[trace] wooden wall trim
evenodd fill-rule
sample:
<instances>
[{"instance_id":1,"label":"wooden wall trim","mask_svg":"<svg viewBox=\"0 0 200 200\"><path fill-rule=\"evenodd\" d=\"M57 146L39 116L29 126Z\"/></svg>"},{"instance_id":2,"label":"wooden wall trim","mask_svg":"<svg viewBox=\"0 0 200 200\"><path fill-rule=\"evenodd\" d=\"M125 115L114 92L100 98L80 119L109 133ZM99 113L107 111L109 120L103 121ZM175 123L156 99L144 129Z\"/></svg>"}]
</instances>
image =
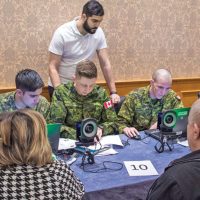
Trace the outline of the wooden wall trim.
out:
<instances>
[{"instance_id":1,"label":"wooden wall trim","mask_svg":"<svg viewBox=\"0 0 200 200\"><path fill-rule=\"evenodd\" d=\"M197 100L198 96L198 93L200 90L189 90L187 91L181 91L182 95L182 98L185 106L187 107L191 107L192 103L196 100Z\"/></svg>"},{"instance_id":2,"label":"wooden wall trim","mask_svg":"<svg viewBox=\"0 0 200 200\"><path fill-rule=\"evenodd\" d=\"M195 100L197 99L197 94L199 90L200 92L200 78L196 77L194 78L179 78L173 79L173 82L172 89L176 91L178 95L180 95L184 104L186 107L190 107ZM117 91L119 95L123 96L127 95L130 91L135 89L141 87L148 85L150 83L150 79L145 79L143 80L138 80L124 81L120 81L116 82ZM0 93L3 93L15 90L15 88L14 87L10 87L8 88L0 88ZM46 97L49 101L48 89L46 85L43 90L42 95ZM108 90L107 86L105 82L97 82L97 84L98 84L104 87L104 88Z\"/></svg>"}]
</instances>

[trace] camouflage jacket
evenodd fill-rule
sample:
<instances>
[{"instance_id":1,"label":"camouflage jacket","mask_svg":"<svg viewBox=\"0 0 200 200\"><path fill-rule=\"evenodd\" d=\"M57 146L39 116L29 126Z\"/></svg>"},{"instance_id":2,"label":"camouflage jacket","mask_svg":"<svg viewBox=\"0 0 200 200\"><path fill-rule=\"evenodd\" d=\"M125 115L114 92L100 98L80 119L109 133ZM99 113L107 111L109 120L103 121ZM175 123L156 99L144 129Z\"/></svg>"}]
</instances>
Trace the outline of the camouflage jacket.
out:
<instances>
[{"instance_id":1,"label":"camouflage jacket","mask_svg":"<svg viewBox=\"0 0 200 200\"><path fill-rule=\"evenodd\" d=\"M4 93L0 95L0 113L3 112L8 111L12 111L17 110L17 108L15 104L15 93L14 91L12 92ZM38 104L33 109L37 111L43 115L45 119L47 118L49 110L49 105L50 105L48 101L45 97L41 96L40 95L40 99Z\"/></svg>"},{"instance_id":2,"label":"camouflage jacket","mask_svg":"<svg viewBox=\"0 0 200 200\"><path fill-rule=\"evenodd\" d=\"M117 117L113 107L105 109L104 102L108 102L110 100L106 92L101 86L95 85L93 91L86 96L82 96L77 93L74 87L72 81L66 84L62 84L55 89L52 99L52 102L50 108L50 113L48 122L55 123L61 123L65 125L62 127L63 133L61 133L61 137L73 138L74 140L76 137L76 123L81 121L86 118L93 118L97 120L98 125L102 126L104 135L114 133L116 126Z\"/></svg>"},{"instance_id":3,"label":"camouflage jacket","mask_svg":"<svg viewBox=\"0 0 200 200\"><path fill-rule=\"evenodd\" d=\"M157 122L157 117L158 113L164 111L175 108L179 108L183 107L183 103L173 90L170 89L168 93L161 99L160 100L156 99L151 99L149 95L149 92L150 86L146 86L148 87L143 87L133 91L129 93L122 105L120 110L118 114L118 118L119 132L122 133L124 128L127 127L133 127L137 129L139 131L147 129L149 129L151 125Z\"/></svg>"}]
</instances>

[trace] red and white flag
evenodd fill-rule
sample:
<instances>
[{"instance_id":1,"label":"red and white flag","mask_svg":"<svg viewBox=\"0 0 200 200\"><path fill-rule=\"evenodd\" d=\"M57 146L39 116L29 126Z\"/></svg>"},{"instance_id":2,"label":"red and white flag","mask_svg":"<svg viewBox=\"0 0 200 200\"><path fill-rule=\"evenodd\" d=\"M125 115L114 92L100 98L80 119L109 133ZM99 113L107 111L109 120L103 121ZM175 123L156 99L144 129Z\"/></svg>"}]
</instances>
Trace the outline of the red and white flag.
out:
<instances>
[{"instance_id":1,"label":"red and white flag","mask_svg":"<svg viewBox=\"0 0 200 200\"><path fill-rule=\"evenodd\" d=\"M113 106L112 101L110 100L106 102L104 102L104 108L107 109Z\"/></svg>"}]
</instances>

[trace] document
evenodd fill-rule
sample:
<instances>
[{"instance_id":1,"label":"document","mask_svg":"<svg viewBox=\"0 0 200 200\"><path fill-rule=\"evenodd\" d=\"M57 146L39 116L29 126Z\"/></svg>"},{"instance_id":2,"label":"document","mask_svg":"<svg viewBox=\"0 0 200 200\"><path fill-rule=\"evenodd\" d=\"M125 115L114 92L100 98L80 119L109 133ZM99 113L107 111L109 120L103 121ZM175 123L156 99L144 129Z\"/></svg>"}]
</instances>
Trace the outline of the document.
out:
<instances>
[{"instance_id":1,"label":"document","mask_svg":"<svg viewBox=\"0 0 200 200\"><path fill-rule=\"evenodd\" d=\"M147 176L158 175L158 173L154 166L153 165L150 160L144 160L142 161L124 161L125 166L129 174L129 176Z\"/></svg>"},{"instance_id":2,"label":"document","mask_svg":"<svg viewBox=\"0 0 200 200\"><path fill-rule=\"evenodd\" d=\"M105 136L101 138L100 143L103 145L116 145L123 146L123 145L119 136L120 135L108 135L110 136Z\"/></svg>"},{"instance_id":3,"label":"document","mask_svg":"<svg viewBox=\"0 0 200 200\"><path fill-rule=\"evenodd\" d=\"M102 152L100 149L100 152L96 154L96 156L100 156L113 155L119 153L111 147L105 150L102 149Z\"/></svg>"},{"instance_id":4,"label":"document","mask_svg":"<svg viewBox=\"0 0 200 200\"><path fill-rule=\"evenodd\" d=\"M91 150L96 153L97 156L110 155L117 154L118 152L112 148L112 145L116 145L123 146L123 145L119 136L117 135L111 135L109 136L105 136L101 138L100 143L95 144L97 145L92 145L88 147ZM59 141L59 145L58 150L71 149L76 147L76 144L74 144L78 141L70 139L60 138Z\"/></svg>"},{"instance_id":5,"label":"document","mask_svg":"<svg viewBox=\"0 0 200 200\"><path fill-rule=\"evenodd\" d=\"M178 141L177 143L183 146L188 147L189 146L188 141L189 140L186 140L182 141Z\"/></svg>"},{"instance_id":6,"label":"document","mask_svg":"<svg viewBox=\"0 0 200 200\"><path fill-rule=\"evenodd\" d=\"M75 145L76 140L61 138L60 137L59 142L58 150L71 149L76 147L76 143Z\"/></svg>"},{"instance_id":7,"label":"document","mask_svg":"<svg viewBox=\"0 0 200 200\"><path fill-rule=\"evenodd\" d=\"M100 142L95 145L93 145L89 146L89 149L98 151L100 152L95 155L97 156L102 156L109 155L113 155L118 153L117 151L113 149L113 145L123 146L123 145L119 136L120 135L108 135L110 136L105 136L101 138Z\"/></svg>"},{"instance_id":8,"label":"document","mask_svg":"<svg viewBox=\"0 0 200 200\"><path fill-rule=\"evenodd\" d=\"M100 142L99 142L95 145L90 146L89 148L94 149L100 149L102 147L106 147L114 145L122 146L123 148L123 145L119 136L120 135L108 135L110 136L105 136L101 138Z\"/></svg>"}]
</instances>

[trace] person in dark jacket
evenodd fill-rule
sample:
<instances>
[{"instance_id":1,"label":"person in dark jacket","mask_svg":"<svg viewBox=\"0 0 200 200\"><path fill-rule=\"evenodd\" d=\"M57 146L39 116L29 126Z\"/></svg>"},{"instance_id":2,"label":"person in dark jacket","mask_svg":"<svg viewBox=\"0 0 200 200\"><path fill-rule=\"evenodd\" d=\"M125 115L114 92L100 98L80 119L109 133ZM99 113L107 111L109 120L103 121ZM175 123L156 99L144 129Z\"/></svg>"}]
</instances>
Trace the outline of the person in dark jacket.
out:
<instances>
[{"instance_id":1,"label":"person in dark jacket","mask_svg":"<svg viewBox=\"0 0 200 200\"><path fill-rule=\"evenodd\" d=\"M172 162L165 170L165 172L154 182L149 191L148 195L146 199L149 200L161 200L159 199L166 200L200 200L200 192L199 188L200 182L200 98L192 106L188 119L187 132L187 136L189 145L192 152L185 156Z\"/></svg>"}]
</instances>

